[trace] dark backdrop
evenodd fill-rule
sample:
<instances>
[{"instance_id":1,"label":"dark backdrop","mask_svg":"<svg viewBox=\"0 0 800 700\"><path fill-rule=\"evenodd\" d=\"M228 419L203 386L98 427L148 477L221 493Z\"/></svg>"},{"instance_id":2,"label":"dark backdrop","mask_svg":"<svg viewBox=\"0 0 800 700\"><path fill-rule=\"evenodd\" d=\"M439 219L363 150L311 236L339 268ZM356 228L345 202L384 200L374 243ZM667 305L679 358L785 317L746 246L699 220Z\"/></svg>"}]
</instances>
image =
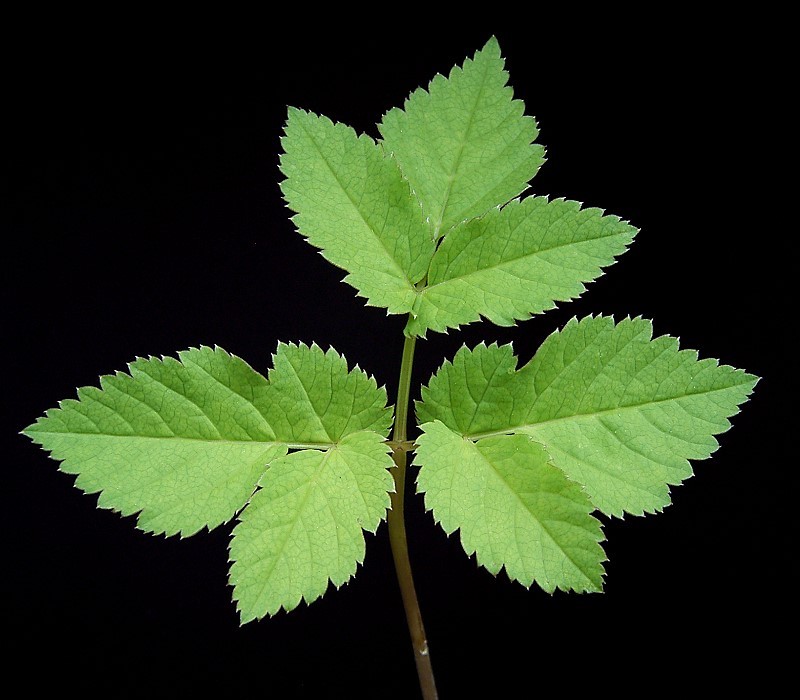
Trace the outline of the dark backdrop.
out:
<instances>
[{"instance_id":1,"label":"dark backdrop","mask_svg":"<svg viewBox=\"0 0 800 700\"><path fill-rule=\"evenodd\" d=\"M642 229L631 250L580 299L509 330L482 322L419 344L414 376L417 386L464 343L513 341L522 362L569 317L596 313L653 317L656 331L680 336L681 344L766 377L711 461L696 464L697 477L674 491L674 503L662 515L606 521L607 583L605 595L548 595L488 574L437 528L417 495L407 499L411 554L442 698L542 695L544 683L557 682L566 694L602 689L622 695L695 683L771 682L782 668L773 636L793 609L780 589L792 569L788 496L774 452L778 435L769 414L780 384L764 311L778 290L765 271L757 197L758 152L747 129L767 88L751 71L754 51L709 23L638 27L623 39L611 28L545 27L507 21L459 31L409 31L313 35L287 27L276 40L221 40L213 33L155 50L146 33L123 41L117 33L51 45L42 39L17 56L9 72L10 205L6 210L6 411L4 627L13 665L32 662L46 674L27 678L36 687L51 669L62 689L143 695L163 686L187 692L226 686L272 697L415 698L416 680L384 525L368 542L366 564L350 584L290 613L239 628L226 580L229 525L184 541L140 534L131 519L95 509L95 497L81 495L42 452L16 434L46 409L137 356L168 354L199 344L219 344L265 373L278 340L332 345L395 392L404 320L364 306L335 270L294 232L278 188L279 141L287 104L305 107L376 136L375 122L414 88L471 54L496 31L517 93L538 120L549 158L530 191L576 199L626 218Z\"/></svg>"}]
</instances>

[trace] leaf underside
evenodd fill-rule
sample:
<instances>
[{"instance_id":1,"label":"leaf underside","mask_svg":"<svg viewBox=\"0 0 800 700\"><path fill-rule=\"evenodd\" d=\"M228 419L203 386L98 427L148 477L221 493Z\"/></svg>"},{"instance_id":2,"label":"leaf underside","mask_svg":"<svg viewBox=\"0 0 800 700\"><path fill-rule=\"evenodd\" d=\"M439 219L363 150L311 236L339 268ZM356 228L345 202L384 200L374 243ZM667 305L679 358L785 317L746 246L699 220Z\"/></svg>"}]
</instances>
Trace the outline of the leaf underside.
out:
<instances>
[{"instance_id":1,"label":"leaf underside","mask_svg":"<svg viewBox=\"0 0 800 700\"><path fill-rule=\"evenodd\" d=\"M65 400L23 432L61 461L61 471L77 475L76 486L87 493L98 493L98 505L129 515L138 513L138 526L148 532L187 536L205 527L212 528L231 519L240 510L246 545L237 545L237 526L231 547L233 563L231 579L243 622L275 611L274 600L288 609L302 598L310 602L324 592L320 576L340 586L363 560L363 528L374 532L387 509L393 484L388 468L393 464L384 441L392 419L384 390L358 368L349 371L345 360L332 349L280 344L267 380L240 359L219 348L200 347L179 353L179 358L139 359L129 365L129 372L101 377L100 386L79 388L77 400ZM319 502L320 493L338 508L335 532L341 536L327 544L329 556L285 580L270 579L275 595L255 594L249 583L253 571L268 566L284 572L284 558L292 549L277 548L271 537L247 538L251 498L262 518L274 511L294 523L294 538L317 528L307 508ZM315 498L286 498L287 482ZM300 468L285 478L286 465L318 464L316 469ZM330 479L336 477L336 491L330 490Z\"/></svg>"}]
</instances>

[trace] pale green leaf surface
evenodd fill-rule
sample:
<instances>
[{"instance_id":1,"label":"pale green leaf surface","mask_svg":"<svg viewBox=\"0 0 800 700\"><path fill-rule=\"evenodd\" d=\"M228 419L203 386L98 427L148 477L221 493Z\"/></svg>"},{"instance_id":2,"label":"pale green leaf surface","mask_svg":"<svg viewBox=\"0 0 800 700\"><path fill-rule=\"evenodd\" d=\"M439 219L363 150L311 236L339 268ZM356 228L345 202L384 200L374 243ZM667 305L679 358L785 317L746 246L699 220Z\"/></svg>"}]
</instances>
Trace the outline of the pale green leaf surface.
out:
<instances>
[{"instance_id":1,"label":"pale green leaf surface","mask_svg":"<svg viewBox=\"0 0 800 700\"><path fill-rule=\"evenodd\" d=\"M348 372L344 360L331 350L324 354L318 347L279 346L273 385L240 359L219 348L204 347L179 353L180 361L170 357L139 359L129 365L129 372L102 377L99 386L78 389L78 400L66 400L24 431L62 463L61 471L78 475L75 485L87 493L99 493L98 505L129 515L139 512L138 525L144 530L157 533L190 535L205 526L212 528L230 519L248 500L269 463L292 447L328 447L348 431L376 430L386 434L392 411L385 407L386 395L360 369ZM279 406L291 405L298 424L288 426ZM323 387L329 394L323 405Z\"/></svg>"},{"instance_id":2,"label":"pale green leaf surface","mask_svg":"<svg viewBox=\"0 0 800 700\"><path fill-rule=\"evenodd\" d=\"M293 220L299 231L331 262L347 271L346 282L356 288L370 305L386 307L390 313L405 313L411 310L415 297L414 284L424 277L434 250L434 244L419 205L402 176L395 161L385 155L382 148L366 135L359 136L349 127L301 110L291 108L282 144L285 151L281 158L281 169L286 178L281 185L287 204L296 213Z\"/></svg>"},{"instance_id":3,"label":"pale green leaf surface","mask_svg":"<svg viewBox=\"0 0 800 700\"><path fill-rule=\"evenodd\" d=\"M641 318L624 320L617 324L608 316L569 321L564 329L549 336L529 363L516 372L516 360L510 346L479 346L472 350L462 348L450 363L445 364L422 391L423 401L416 404L419 422L439 420L460 434L476 441L484 436L509 433L526 434L543 444L555 465L584 487L598 510L617 516L658 511L670 503L669 486L678 484L693 474L688 459L707 459L719 446L714 436L729 429L729 419L750 394L758 378L711 359L698 360L695 351L679 350L677 339L667 336L652 339L652 323Z\"/></svg>"},{"instance_id":4,"label":"pale green leaf surface","mask_svg":"<svg viewBox=\"0 0 800 700\"><path fill-rule=\"evenodd\" d=\"M336 443L343 435L362 430L371 430L387 436L392 420L392 409L386 406L387 396L384 388L378 388L374 379L358 369L349 372L345 358L332 349L324 351L315 345L309 346L282 343L273 357L273 368L269 373L268 399L263 406L264 415L284 441L291 443Z\"/></svg>"},{"instance_id":5,"label":"pale green leaf surface","mask_svg":"<svg viewBox=\"0 0 800 700\"><path fill-rule=\"evenodd\" d=\"M437 239L460 222L479 216L519 195L544 161L544 147L531 143L539 136L535 119L524 115L524 103L513 99L513 90L506 85L508 77L497 41L493 38L462 67L454 67L447 78L437 74L426 91L421 88L412 93L402 109L388 111L379 127L386 148L395 157L421 203L433 235Z\"/></svg>"},{"instance_id":6,"label":"pale green leaf surface","mask_svg":"<svg viewBox=\"0 0 800 700\"><path fill-rule=\"evenodd\" d=\"M415 463L419 466L418 489L425 494L426 506L449 535L459 528L461 541L468 555L475 553L478 563L496 575L504 567L509 577L527 586L535 582L548 592L556 590L599 591L602 587L604 553L599 543L603 538L599 522L590 515L593 506L579 485L567 479L563 472L549 464L546 450L526 435L501 435L474 442L459 435L438 420L421 425L423 433L417 440Z\"/></svg>"},{"instance_id":7,"label":"pale green leaf surface","mask_svg":"<svg viewBox=\"0 0 800 700\"><path fill-rule=\"evenodd\" d=\"M616 256L624 252L637 230L614 216L604 216L600 209L581 209L578 202L559 200L549 201L544 197L529 197L522 201L515 201L455 228L442 242L432 260L426 287L420 292L407 328L408 334L424 336L426 329L441 331L478 320L482 316L499 325L508 325L554 307L556 302L576 298L586 290L584 284L601 276L603 267L613 263Z\"/></svg>"},{"instance_id":8,"label":"pale green leaf surface","mask_svg":"<svg viewBox=\"0 0 800 700\"><path fill-rule=\"evenodd\" d=\"M337 588L355 574L357 565L364 560L365 543L362 529L374 532L386 513L394 483L388 469L393 465L386 442L375 432L357 432L346 436L335 446L323 452L304 450L274 461L262 479L259 490L242 513L231 540L231 582L234 586L234 596L243 622L295 608L303 598L308 604L323 595L330 580Z\"/></svg>"}]
</instances>

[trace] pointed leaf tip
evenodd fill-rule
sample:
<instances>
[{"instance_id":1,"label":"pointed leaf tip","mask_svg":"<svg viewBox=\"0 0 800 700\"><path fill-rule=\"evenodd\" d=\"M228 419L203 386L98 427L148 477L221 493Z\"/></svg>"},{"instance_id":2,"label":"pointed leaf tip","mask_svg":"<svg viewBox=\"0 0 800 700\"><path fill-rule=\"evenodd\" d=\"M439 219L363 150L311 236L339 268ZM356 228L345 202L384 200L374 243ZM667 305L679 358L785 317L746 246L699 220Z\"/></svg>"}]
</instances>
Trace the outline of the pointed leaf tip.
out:
<instances>
[{"instance_id":1,"label":"pointed leaf tip","mask_svg":"<svg viewBox=\"0 0 800 700\"><path fill-rule=\"evenodd\" d=\"M481 52L493 53L499 56L501 53L500 46L498 40L495 35L492 35L487 41L481 50Z\"/></svg>"}]
</instances>

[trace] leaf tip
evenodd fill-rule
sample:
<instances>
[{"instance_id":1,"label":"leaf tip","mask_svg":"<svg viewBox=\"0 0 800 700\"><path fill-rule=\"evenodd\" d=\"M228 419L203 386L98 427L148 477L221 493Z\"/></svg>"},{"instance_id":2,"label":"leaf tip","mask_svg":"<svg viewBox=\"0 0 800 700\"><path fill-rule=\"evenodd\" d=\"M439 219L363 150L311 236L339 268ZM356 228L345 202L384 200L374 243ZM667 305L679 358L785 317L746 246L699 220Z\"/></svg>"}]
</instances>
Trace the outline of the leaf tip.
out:
<instances>
[{"instance_id":1,"label":"leaf tip","mask_svg":"<svg viewBox=\"0 0 800 700\"><path fill-rule=\"evenodd\" d=\"M494 54L492 55L500 56L501 52L499 42L496 35L492 34L481 50L481 53Z\"/></svg>"}]
</instances>

